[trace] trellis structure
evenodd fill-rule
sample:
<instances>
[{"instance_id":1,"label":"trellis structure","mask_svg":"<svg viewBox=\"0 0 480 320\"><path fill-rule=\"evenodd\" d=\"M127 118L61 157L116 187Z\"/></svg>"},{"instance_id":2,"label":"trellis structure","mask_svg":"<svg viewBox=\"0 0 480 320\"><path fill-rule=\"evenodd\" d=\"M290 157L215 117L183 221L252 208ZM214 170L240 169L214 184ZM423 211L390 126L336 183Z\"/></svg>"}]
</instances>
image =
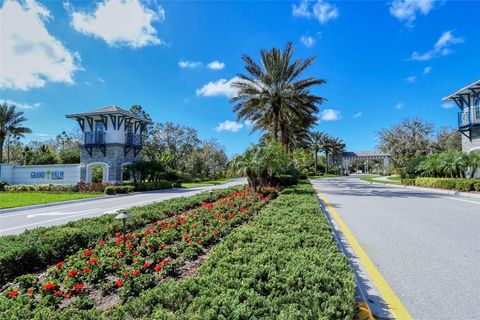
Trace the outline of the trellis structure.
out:
<instances>
[{"instance_id":1,"label":"trellis structure","mask_svg":"<svg viewBox=\"0 0 480 320\"><path fill-rule=\"evenodd\" d=\"M387 174L389 173L390 155L385 153L377 152L343 152L341 156L341 164L343 169L345 173L349 173L349 164L355 161L360 161L364 162L365 166L365 171L368 172L372 161L380 161L382 164L382 169L383 167L382 173Z\"/></svg>"}]
</instances>

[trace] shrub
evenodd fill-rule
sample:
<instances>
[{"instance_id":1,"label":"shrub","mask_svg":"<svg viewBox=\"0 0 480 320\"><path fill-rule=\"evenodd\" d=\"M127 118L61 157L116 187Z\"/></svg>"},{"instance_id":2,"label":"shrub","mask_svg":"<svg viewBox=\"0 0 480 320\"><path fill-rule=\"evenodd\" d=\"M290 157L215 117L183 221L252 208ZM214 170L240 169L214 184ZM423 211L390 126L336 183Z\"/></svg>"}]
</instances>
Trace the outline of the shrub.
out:
<instances>
[{"instance_id":1,"label":"shrub","mask_svg":"<svg viewBox=\"0 0 480 320\"><path fill-rule=\"evenodd\" d=\"M65 225L33 229L18 235L0 237L0 285L16 276L37 270L47 265L61 260L68 255L86 246L90 243L105 237L121 227L121 223L114 218L115 214L107 214L102 216L73 221ZM204 202L220 198L242 187L232 187L227 189L215 190L212 195L208 192L185 198L177 198L163 201L140 207L130 208L132 218L127 221L128 229L136 229L153 221L163 215L167 216L190 209Z\"/></svg>"},{"instance_id":2,"label":"shrub","mask_svg":"<svg viewBox=\"0 0 480 320\"><path fill-rule=\"evenodd\" d=\"M415 186L416 184L416 179L401 179L401 183L404 185L411 186Z\"/></svg>"},{"instance_id":3,"label":"shrub","mask_svg":"<svg viewBox=\"0 0 480 320\"><path fill-rule=\"evenodd\" d=\"M417 178L415 182L416 186L435 188L449 189L452 190L464 191L466 192L476 190L474 186L480 183L478 179L453 178Z\"/></svg>"},{"instance_id":4,"label":"shrub","mask_svg":"<svg viewBox=\"0 0 480 320\"><path fill-rule=\"evenodd\" d=\"M8 184L9 183L0 181L0 191L5 191L5 186L8 186Z\"/></svg>"},{"instance_id":5,"label":"shrub","mask_svg":"<svg viewBox=\"0 0 480 320\"><path fill-rule=\"evenodd\" d=\"M111 319L297 319L355 319L355 281L347 260L338 250L329 226L321 210L310 186L301 187L288 189L275 200L248 224L234 230L211 251L208 258L199 269L199 275L179 281L170 280L150 290L146 290L137 298L133 298L111 310L107 315Z\"/></svg>"},{"instance_id":6,"label":"shrub","mask_svg":"<svg viewBox=\"0 0 480 320\"><path fill-rule=\"evenodd\" d=\"M109 186L105 188L104 193L107 195L115 195L116 193L116 188L112 186Z\"/></svg>"}]
</instances>

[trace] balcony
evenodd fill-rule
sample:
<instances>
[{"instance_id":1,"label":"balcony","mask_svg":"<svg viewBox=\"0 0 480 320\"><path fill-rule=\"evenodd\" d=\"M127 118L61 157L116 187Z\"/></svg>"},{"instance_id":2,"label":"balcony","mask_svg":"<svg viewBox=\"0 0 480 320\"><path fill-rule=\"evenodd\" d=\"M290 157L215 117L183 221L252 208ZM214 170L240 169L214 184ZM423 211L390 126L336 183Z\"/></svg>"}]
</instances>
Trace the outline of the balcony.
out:
<instances>
[{"instance_id":1,"label":"balcony","mask_svg":"<svg viewBox=\"0 0 480 320\"><path fill-rule=\"evenodd\" d=\"M105 145L105 132L85 132L84 135L84 145L86 146Z\"/></svg>"},{"instance_id":2,"label":"balcony","mask_svg":"<svg viewBox=\"0 0 480 320\"><path fill-rule=\"evenodd\" d=\"M125 136L125 142L126 146L134 147L137 148L141 148L142 146L142 135L138 134L130 133L126 133Z\"/></svg>"},{"instance_id":3,"label":"balcony","mask_svg":"<svg viewBox=\"0 0 480 320\"><path fill-rule=\"evenodd\" d=\"M480 106L479 106L468 108L467 111L459 112L458 115L458 127L461 128L470 126L475 125L480 125Z\"/></svg>"}]
</instances>

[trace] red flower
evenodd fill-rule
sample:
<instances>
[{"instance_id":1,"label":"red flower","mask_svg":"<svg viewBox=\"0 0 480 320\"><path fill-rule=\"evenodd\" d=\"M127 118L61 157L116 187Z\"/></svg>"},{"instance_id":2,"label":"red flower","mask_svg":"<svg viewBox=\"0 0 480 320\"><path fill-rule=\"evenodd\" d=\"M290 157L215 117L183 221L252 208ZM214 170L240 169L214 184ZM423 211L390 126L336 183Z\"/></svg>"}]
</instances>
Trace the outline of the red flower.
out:
<instances>
[{"instance_id":1,"label":"red flower","mask_svg":"<svg viewBox=\"0 0 480 320\"><path fill-rule=\"evenodd\" d=\"M56 266L59 270L64 264L64 263L62 260L60 263L59 261L56 265Z\"/></svg>"},{"instance_id":2,"label":"red flower","mask_svg":"<svg viewBox=\"0 0 480 320\"><path fill-rule=\"evenodd\" d=\"M124 277L128 277L129 275L128 271L127 273L126 271L123 275Z\"/></svg>"},{"instance_id":3,"label":"red flower","mask_svg":"<svg viewBox=\"0 0 480 320\"><path fill-rule=\"evenodd\" d=\"M27 296L28 295L33 295L33 290L29 289L26 291Z\"/></svg>"},{"instance_id":4,"label":"red flower","mask_svg":"<svg viewBox=\"0 0 480 320\"><path fill-rule=\"evenodd\" d=\"M91 249L87 249L89 250L85 250L83 253L83 256L86 257L91 256L93 254L93 250Z\"/></svg>"},{"instance_id":5,"label":"red flower","mask_svg":"<svg viewBox=\"0 0 480 320\"><path fill-rule=\"evenodd\" d=\"M68 274L69 277L76 277L78 275L78 271L75 269L73 269L69 271Z\"/></svg>"},{"instance_id":6,"label":"red flower","mask_svg":"<svg viewBox=\"0 0 480 320\"><path fill-rule=\"evenodd\" d=\"M121 252L117 254L118 259L119 258L123 257L124 254Z\"/></svg>"},{"instance_id":7,"label":"red flower","mask_svg":"<svg viewBox=\"0 0 480 320\"><path fill-rule=\"evenodd\" d=\"M214 230L213 233L216 237L217 236L219 235L219 231L218 230Z\"/></svg>"},{"instance_id":8,"label":"red flower","mask_svg":"<svg viewBox=\"0 0 480 320\"><path fill-rule=\"evenodd\" d=\"M56 288L56 284L52 283L48 283L44 285L43 288L45 291L49 291L54 289Z\"/></svg>"},{"instance_id":9,"label":"red flower","mask_svg":"<svg viewBox=\"0 0 480 320\"><path fill-rule=\"evenodd\" d=\"M84 289L84 285L82 284L78 284L74 286L73 290L78 291L82 291L80 290Z\"/></svg>"},{"instance_id":10,"label":"red flower","mask_svg":"<svg viewBox=\"0 0 480 320\"><path fill-rule=\"evenodd\" d=\"M65 294L65 296L67 299L71 298L71 294L72 296L71 292L69 292Z\"/></svg>"},{"instance_id":11,"label":"red flower","mask_svg":"<svg viewBox=\"0 0 480 320\"><path fill-rule=\"evenodd\" d=\"M140 275L141 271L137 269L138 270L134 270L133 273L133 275L136 276Z\"/></svg>"},{"instance_id":12,"label":"red flower","mask_svg":"<svg viewBox=\"0 0 480 320\"><path fill-rule=\"evenodd\" d=\"M98 263L98 259L96 258L92 258L88 260L87 263L92 264L96 264Z\"/></svg>"},{"instance_id":13,"label":"red flower","mask_svg":"<svg viewBox=\"0 0 480 320\"><path fill-rule=\"evenodd\" d=\"M118 262L113 262L112 265L113 268L119 267L117 266L119 265Z\"/></svg>"},{"instance_id":14,"label":"red flower","mask_svg":"<svg viewBox=\"0 0 480 320\"><path fill-rule=\"evenodd\" d=\"M121 280L119 280L115 282L115 285L118 287L122 287L123 285L123 281Z\"/></svg>"},{"instance_id":15,"label":"red flower","mask_svg":"<svg viewBox=\"0 0 480 320\"><path fill-rule=\"evenodd\" d=\"M12 298L19 295L19 292L15 290L11 291L10 293L8 293L7 297L10 298Z\"/></svg>"},{"instance_id":16,"label":"red flower","mask_svg":"<svg viewBox=\"0 0 480 320\"><path fill-rule=\"evenodd\" d=\"M56 292L55 290L54 296L61 296L62 295L62 291L58 290Z\"/></svg>"},{"instance_id":17,"label":"red flower","mask_svg":"<svg viewBox=\"0 0 480 320\"><path fill-rule=\"evenodd\" d=\"M104 240L100 240L99 243L100 247L101 246L105 245L106 241Z\"/></svg>"},{"instance_id":18,"label":"red flower","mask_svg":"<svg viewBox=\"0 0 480 320\"><path fill-rule=\"evenodd\" d=\"M151 264L149 263L144 263L142 267L142 268L146 269L150 268Z\"/></svg>"},{"instance_id":19,"label":"red flower","mask_svg":"<svg viewBox=\"0 0 480 320\"><path fill-rule=\"evenodd\" d=\"M164 258L166 259L163 259L161 263L163 267L164 266L167 265L169 261L167 260L169 259Z\"/></svg>"},{"instance_id":20,"label":"red flower","mask_svg":"<svg viewBox=\"0 0 480 320\"><path fill-rule=\"evenodd\" d=\"M86 266L83 270L83 273L87 273L91 272L91 269L87 267Z\"/></svg>"},{"instance_id":21,"label":"red flower","mask_svg":"<svg viewBox=\"0 0 480 320\"><path fill-rule=\"evenodd\" d=\"M193 228L197 228L198 226L197 222L196 224L195 222L192 226Z\"/></svg>"},{"instance_id":22,"label":"red flower","mask_svg":"<svg viewBox=\"0 0 480 320\"><path fill-rule=\"evenodd\" d=\"M156 264L154 268L155 271L158 272L162 270L162 265L160 264Z\"/></svg>"},{"instance_id":23,"label":"red flower","mask_svg":"<svg viewBox=\"0 0 480 320\"><path fill-rule=\"evenodd\" d=\"M134 251L133 256L137 257L139 254L139 252L135 252Z\"/></svg>"},{"instance_id":24,"label":"red flower","mask_svg":"<svg viewBox=\"0 0 480 320\"><path fill-rule=\"evenodd\" d=\"M202 245L203 243L203 239L202 241L201 239L197 241L199 245Z\"/></svg>"}]
</instances>

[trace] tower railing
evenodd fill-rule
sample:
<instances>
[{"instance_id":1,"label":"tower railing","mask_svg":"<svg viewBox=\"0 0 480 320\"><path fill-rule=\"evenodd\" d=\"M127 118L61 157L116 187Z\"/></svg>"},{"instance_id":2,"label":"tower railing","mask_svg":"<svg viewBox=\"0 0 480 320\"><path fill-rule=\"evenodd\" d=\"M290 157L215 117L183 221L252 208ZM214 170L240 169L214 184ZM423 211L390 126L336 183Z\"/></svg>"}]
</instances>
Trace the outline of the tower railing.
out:
<instances>
[{"instance_id":1,"label":"tower railing","mask_svg":"<svg viewBox=\"0 0 480 320\"><path fill-rule=\"evenodd\" d=\"M85 132L84 135L84 145L104 145L105 143L105 132L99 132Z\"/></svg>"},{"instance_id":2,"label":"tower railing","mask_svg":"<svg viewBox=\"0 0 480 320\"><path fill-rule=\"evenodd\" d=\"M125 136L125 144L128 146L141 147L142 145L142 135L138 134L130 133L126 133Z\"/></svg>"},{"instance_id":3,"label":"tower railing","mask_svg":"<svg viewBox=\"0 0 480 320\"><path fill-rule=\"evenodd\" d=\"M480 124L480 106L473 106L475 107L466 108L466 111L459 112L458 115L458 125L459 127L463 127L472 125L476 124Z\"/></svg>"}]
</instances>

